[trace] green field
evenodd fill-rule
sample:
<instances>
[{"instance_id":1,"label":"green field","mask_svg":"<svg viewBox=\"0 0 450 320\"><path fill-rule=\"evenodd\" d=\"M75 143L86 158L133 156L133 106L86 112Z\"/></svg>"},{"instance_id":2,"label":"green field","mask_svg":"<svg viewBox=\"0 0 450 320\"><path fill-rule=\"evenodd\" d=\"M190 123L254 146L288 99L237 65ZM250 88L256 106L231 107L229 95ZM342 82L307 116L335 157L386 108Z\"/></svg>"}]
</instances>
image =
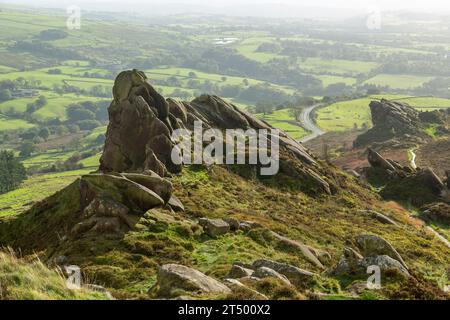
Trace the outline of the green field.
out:
<instances>
[{"instance_id":1,"label":"green field","mask_svg":"<svg viewBox=\"0 0 450 320\"><path fill-rule=\"evenodd\" d=\"M307 72L315 74L326 73L328 74L333 73L337 75L348 75L346 74L356 75L362 73L367 73L369 72L378 66L378 64L374 62L358 61L336 59L332 59L328 60L320 58L309 58L305 61L299 63L301 69Z\"/></svg>"},{"instance_id":2,"label":"green field","mask_svg":"<svg viewBox=\"0 0 450 320\"><path fill-rule=\"evenodd\" d=\"M8 79L10 80L14 80L21 77L31 81L35 81L39 82L39 85L52 89L56 85L62 85L66 82L74 85L80 88L85 89L90 89L95 86L100 85L105 86L112 87L113 83L112 80L97 78L86 78L81 76L77 76L77 70L81 69L74 67L64 67L54 66L56 67L34 70L35 71L13 72L0 74L0 81ZM49 74L47 69L54 69L56 68L62 68L66 72L74 72L74 74ZM83 68L83 70L89 71L89 68Z\"/></svg>"},{"instance_id":3,"label":"green field","mask_svg":"<svg viewBox=\"0 0 450 320\"><path fill-rule=\"evenodd\" d=\"M243 82L246 80L248 81L249 85L254 85L266 83L266 82L250 78L246 78L242 77L232 76L209 73L202 72L198 70L186 68L170 67L165 68L161 68L149 69L145 70L146 74L150 79L161 80L166 80L170 77L176 77L185 85L189 79L203 81L207 80L218 83L226 85L239 85L244 86ZM294 88L272 84L271 85L275 88L285 91L287 93L291 94L295 92ZM190 77L188 73L195 73L196 77ZM184 90L190 90L188 89L183 89Z\"/></svg>"},{"instance_id":4,"label":"green field","mask_svg":"<svg viewBox=\"0 0 450 320\"><path fill-rule=\"evenodd\" d=\"M370 97L359 99L334 103L317 111L317 117L316 121L319 126L320 127L327 131L341 131L352 130L356 124L360 129L365 122L370 128L371 124L371 117L369 105L372 99L378 99L382 98L391 99L397 99L421 110L426 110L450 107L450 99L437 98L433 97L411 97L399 95L375 95Z\"/></svg>"},{"instance_id":5,"label":"green field","mask_svg":"<svg viewBox=\"0 0 450 320\"><path fill-rule=\"evenodd\" d=\"M16 130L21 129L26 129L34 127L34 125L23 120L17 119L12 119L6 116L0 114L0 131Z\"/></svg>"},{"instance_id":6,"label":"green field","mask_svg":"<svg viewBox=\"0 0 450 320\"><path fill-rule=\"evenodd\" d=\"M324 87L326 87L330 85L339 83L343 83L349 86L355 85L357 81L355 78L347 77L336 76L326 75L315 75L315 79L316 78L322 81Z\"/></svg>"},{"instance_id":7,"label":"green field","mask_svg":"<svg viewBox=\"0 0 450 320\"><path fill-rule=\"evenodd\" d=\"M250 59L260 62L264 63L269 61L273 59L283 57L275 53L258 52L257 50L260 45L265 42L272 42L275 38L257 37L252 37L244 40L240 42L236 47L239 53Z\"/></svg>"},{"instance_id":8,"label":"green field","mask_svg":"<svg viewBox=\"0 0 450 320\"><path fill-rule=\"evenodd\" d=\"M275 110L272 114L264 115L258 113L257 117L266 121L274 127L284 131L285 132L295 139L299 139L307 135L309 133L305 129L298 125L294 124L295 120L293 116L290 115L288 109Z\"/></svg>"},{"instance_id":9,"label":"green field","mask_svg":"<svg viewBox=\"0 0 450 320\"><path fill-rule=\"evenodd\" d=\"M87 169L71 171L60 173L56 173L41 175L35 175L24 181L20 187L13 191L0 195L0 217L17 214L29 208L32 204L45 198L53 194L68 185L81 175L88 173L93 170Z\"/></svg>"},{"instance_id":10,"label":"green field","mask_svg":"<svg viewBox=\"0 0 450 320\"><path fill-rule=\"evenodd\" d=\"M363 83L381 86L388 86L394 89L411 89L416 88L421 86L425 83L433 79L433 77L422 76L408 75L399 75L383 74L379 74L374 77L367 80Z\"/></svg>"},{"instance_id":11,"label":"green field","mask_svg":"<svg viewBox=\"0 0 450 320\"><path fill-rule=\"evenodd\" d=\"M79 95L68 93L60 95L52 91L45 91L43 90L39 93L47 98L47 104L33 113L33 117L40 120L57 118L63 120L67 119L65 111L67 106L71 104L87 101L92 101L96 102L110 99ZM15 99L0 103L0 113L5 113L11 110L22 112L26 111L28 103L34 102L37 98L21 98L19 99ZM12 129L17 129L13 127Z\"/></svg>"}]
</instances>

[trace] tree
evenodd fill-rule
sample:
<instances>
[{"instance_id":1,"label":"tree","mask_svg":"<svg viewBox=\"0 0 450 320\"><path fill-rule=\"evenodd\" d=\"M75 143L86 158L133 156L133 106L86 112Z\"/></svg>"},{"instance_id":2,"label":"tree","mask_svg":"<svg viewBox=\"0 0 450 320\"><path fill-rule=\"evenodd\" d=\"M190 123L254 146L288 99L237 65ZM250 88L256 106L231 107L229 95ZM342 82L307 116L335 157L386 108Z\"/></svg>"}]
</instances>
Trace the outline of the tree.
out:
<instances>
[{"instance_id":1,"label":"tree","mask_svg":"<svg viewBox=\"0 0 450 320\"><path fill-rule=\"evenodd\" d=\"M191 71L188 73L188 76L191 78L196 78L197 76L195 72Z\"/></svg>"},{"instance_id":2,"label":"tree","mask_svg":"<svg viewBox=\"0 0 450 320\"><path fill-rule=\"evenodd\" d=\"M273 113L273 109L274 110L276 106L275 103L268 101L261 101L256 104L255 109L256 113L263 113L264 115Z\"/></svg>"},{"instance_id":3,"label":"tree","mask_svg":"<svg viewBox=\"0 0 450 320\"><path fill-rule=\"evenodd\" d=\"M8 89L3 89L1 90L0 91L0 102L2 102L7 101L12 99L12 95L10 90Z\"/></svg>"},{"instance_id":4,"label":"tree","mask_svg":"<svg viewBox=\"0 0 450 320\"><path fill-rule=\"evenodd\" d=\"M36 101L36 103L35 101L37 107L40 108L46 105L47 103L47 98L45 96L41 95Z\"/></svg>"},{"instance_id":5,"label":"tree","mask_svg":"<svg viewBox=\"0 0 450 320\"><path fill-rule=\"evenodd\" d=\"M46 127L45 127L41 129L38 134L42 139L47 140L49 138L50 134L50 130Z\"/></svg>"},{"instance_id":6,"label":"tree","mask_svg":"<svg viewBox=\"0 0 450 320\"><path fill-rule=\"evenodd\" d=\"M15 158L13 153L9 151L0 151L0 193L4 193L12 190L19 186L22 181L26 179L26 171L23 165Z\"/></svg>"},{"instance_id":7,"label":"tree","mask_svg":"<svg viewBox=\"0 0 450 320\"><path fill-rule=\"evenodd\" d=\"M69 106L68 106L66 111L68 118L69 122L75 123L75 122L87 120L94 120L95 118L95 114L91 111L86 109L82 106L78 104L73 104Z\"/></svg>"},{"instance_id":8,"label":"tree","mask_svg":"<svg viewBox=\"0 0 450 320\"><path fill-rule=\"evenodd\" d=\"M20 157L24 158L28 157L32 156L31 155L35 150L35 146L33 143L29 142L26 142L22 144L20 148Z\"/></svg>"},{"instance_id":9,"label":"tree","mask_svg":"<svg viewBox=\"0 0 450 320\"><path fill-rule=\"evenodd\" d=\"M294 117L296 121L299 121L301 115L303 111L303 108L300 106L295 106L290 108L289 109L289 114L293 117Z\"/></svg>"}]
</instances>

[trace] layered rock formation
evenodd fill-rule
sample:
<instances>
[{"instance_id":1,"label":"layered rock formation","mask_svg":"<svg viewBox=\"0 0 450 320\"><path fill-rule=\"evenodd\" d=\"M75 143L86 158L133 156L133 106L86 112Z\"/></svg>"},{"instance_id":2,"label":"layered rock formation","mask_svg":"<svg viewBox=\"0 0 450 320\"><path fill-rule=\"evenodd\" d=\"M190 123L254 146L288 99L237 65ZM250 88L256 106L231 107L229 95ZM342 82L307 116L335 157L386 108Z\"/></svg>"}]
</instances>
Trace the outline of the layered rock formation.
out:
<instances>
[{"instance_id":1,"label":"layered rock formation","mask_svg":"<svg viewBox=\"0 0 450 320\"><path fill-rule=\"evenodd\" d=\"M446 195L449 191L448 186L444 184L441 178L430 168L412 168L409 166L403 166L394 160L386 159L377 152L368 147L368 160L371 166L363 170L364 175L370 181L376 184L382 183L384 187L380 194L388 199L395 199L409 201L418 206L433 202L438 200L447 201Z\"/></svg>"},{"instance_id":2,"label":"layered rock formation","mask_svg":"<svg viewBox=\"0 0 450 320\"><path fill-rule=\"evenodd\" d=\"M423 129L423 123L422 119L432 119L431 117L423 116L416 110L405 103L382 99L379 101L371 101L370 106L373 127L365 133L357 137L354 143L355 148L369 145L375 143L380 143L392 140L393 145L397 144L414 143L425 137L421 129Z\"/></svg>"},{"instance_id":3,"label":"layered rock formation","mask_svg":"<svg viewBox=\"0 0 450 320\"><path fill-rule=\"evenodd\" d=\"M110 123L107 130L105 146L101 160L100 171L105 172L140 172L152 171L163 177L170 173L179 173L182 169L180 165L174 164L171 159L171 152L175 145L171 138L172 130L182 128L193 129L196 120L202 124L203 129L216 128L220 130L231 129L241 129L245 131L249 129L264 129L270 132L273 128L265 122L259 120L216 96L201 96L190 102L180 102L170 99L164 99L150 84L144 73L136 70L122 72L117 78L114 87L114 100L109 108ZM327 173L316 160L303 146L285 134L281 132L279 137L280 145L280 173L295 177L304 181L306 185L316 192L331 194L334 182L332 177L327 177ZM258 163L255 167L262 166Z\"/></svg>"}]
</instances>

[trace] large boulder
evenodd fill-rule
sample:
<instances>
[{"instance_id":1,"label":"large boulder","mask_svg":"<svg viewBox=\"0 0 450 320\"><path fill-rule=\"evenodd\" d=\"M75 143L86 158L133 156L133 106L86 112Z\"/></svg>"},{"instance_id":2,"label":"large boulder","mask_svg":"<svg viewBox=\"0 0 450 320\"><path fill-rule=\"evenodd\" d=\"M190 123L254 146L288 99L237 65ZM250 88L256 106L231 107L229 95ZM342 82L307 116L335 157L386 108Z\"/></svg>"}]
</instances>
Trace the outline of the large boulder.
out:
<instances>
[{"instance_id":1,"label":"large boulder","mask_svg":"<svg viewBox=\"0 0 450 320\"><path fill-rule=\"evenodd\" d=\"M226 294L232 292L227 286L197 270L182 265L174 264L165 264L159 269L157 277L157 283L159 287L158 295L165 297L170 297L178 290L193 292L215 294Z\"/></svg>"},{"instance_id":2,"label":"large boulder","mask_svg":"<svg viewBox=\"0 0 450 320\"><path fill-rule=\"evenodd\" d=\"M358 136L354 143L355 147L360 147L396 139L403 140L403 142L408 139L407 137L413 138L424 134L421 131L423 126L419 116L419 112L407 104L383 99L379 101L372 101L369 106L371 111L371 115L373 126L370 130Z\"/></svg>"},{"instance_id":3,"label":"large boulder","mask_svg":"<svg viewBox=\"0 0 450 320\"><path fill-rule=\"evenodd\" d=\"M212 219L202 218L204 219L200 219L199 223L203 228L205 232L205 233L214 238L225 234L229 232L230 232L230 226L228 223L221 219Z\"/></svg>"},{"instance_id":4,"label":"large boulder","mask_svg":"<svg viewBox=\"0 0 450 320\"><path fill-rule=\"evenodd\" d=\"M114 98L108 110L110 121L108 126L103 154L100 160L100 170L105 173L117 172L140 173L146 170L151 170L163 177L173 173L178 173L182 170L182 166L172 161L172 150L176 150L178 141L172 141L172 134L174 129L185 128L192 130L196 121L202 124L203 130L213 128L218 129L222 132L227 129L237 129L242 131L264 129L268 134L265 138L268 143L277 136L279 142L279 172L296 179L304 181L305 191L331 194L334 189L335 177L322 167L304 146L282 132L278 135L273 133L274 128L217 96L203 95L190 102L178 102L172 99L164 99L151 85L143 72L136 70L129 70L121 73L116 79L113 90ZM260 163L248 165L252 167L241 171L242 175L259 170L267 165Z\"/></svg>"},{"instance_id":5,"label":"large boulder","mask_svg":"<svg viewBox=\"0 0 450 320\"><path fill-rule=\"evenodd\" d=\"M394 272L407 277L410 275L408 271L403 264L387 255L372 255L364 257L356 251L354 249L345 247L343 255L331 272L332 275L339 276L356 276L367 277L368 267L377 266L384 275L390 275Z\"/></svg>"},{"instance_id":6,"label":"large boulder","mask_svg":"<svg viewBox=\"0 0 450 320\"><path fill-rule=\"evenodd\" d=\"M280 235L272 231L271 230L271 234L279 244L280 245L293 251L296 252L300 253L302 255L309 261L317 267L321 269L325 269L322 263L319 259L314 253L316 253L316 250L311 250L311 247L305 245L297 241L293 240L290 239Z\"/></svg>"},{"instance_id":7,"label":"large boulder","mask_svg":"<svg viewBox=\"0 0 450 320\"><path fill-rule=\"evenodd\" d=\"M331 273L335 275L350 275L357 274L361 273L360 263L363 259L363 256L353 249L345 246L342 256L334 268Z\"/></svg>"},{"instance_id":8,"label":"large boulder","mask_svg":"<svg viewBox=\"0 0 450 320\"><path fill-rule=\"evenodd\" d=\"M398 261L407 269L408 269L406 264L400 255L392 245L386 240L378 236L369 234L362 234L356 237L356 242L363 256L367 257L368 256L373 256L386 255Z\"/></svg>"},{"instance_id":9,"label":"large boulder","mask_svg":"<svg viewBox=\"0 0 450 320\"><path fill-rule=\"evenodd\" d=\"M404 276L409 277L410 275L407 269L403 264L387 255L380 255L376 256L372 256L366 257L360 261L360 264L365 271L371 266L378 266L383 274L394 271Z\"/></svg>"},{"instance_id":10,"label":"large boulder","mask_svg":"<svg viewBox=\"0 0 450 320\"><path fill-rule=\"evenodd\" d=\"M255 261L252 265L253 269L257 270L262 267L265 267L274 270L279 273L283 275L293 283L296 284L301 284L310 281L315 274L311 272L307 271L291 265L270 260L265 259L261 259Z\"/></svg>"},{"instance_id":11,"label":"large boulder","mask_svg":"<svg viewBox=\"0 0 450 320\"><path fill-rule=\"evenodd\" d=\"M164 205L164 200L156 193L148 188L121 175L103 174L90 174L82 176L81 181L82 187L83 201L89 200L89 204L92 198L99 197L108 198L124 205L134 211L143 212L158 206Z\"/></svg>"},{"instance_id":12,"label":"large boulder","mask_svg":"<svg viewBox=\"0 0 450 320\"><path fill-rule=\"evenodd\" d=\"M162 178L154 172L147 170L145 174L129 173L123 173L120 175L147 188L154 192L163 199L166 204L170 200L172 196L173 188L172 183L166 179Z\"/></svg>"},{"instance_id":13,"label":"large boulder","mask_svg":"<svg viewBox=\"0 0 450 320\"><path fill-rule=\"evenodd\" d=\"M254 270L253 270L237 264L233 264L227 276L227 278L236 279L238 279L246 277L251 277L254 272Z\"/></svg>"},{"instance_id":14,"label":"large boulder","mask_svg":"<svg viewBox=\"0 0 450 320\"><path fill-rule=\"evenodd\" d=\"M256 269L252 276L255 277L262 279L265 278L270 277L274 278L279 279L285 283L289 285L291 285L290 281L287 278L287 277L270 268L262 266Z\"/></svg>"},{"instance_id":15,"label":"large boulder","mask_svg":"<svg viewBox=\"0 0 450 320\"><path fill-rule=\"evenodd\" d=\"M428 221L433 221L444 224L449 225L450 225L450 204L440 202L425 206L422 209L421 217Z\"/></svg>"},{"instance_id":16,"label":"large boulder","mask_svg":"<svg viewBox=\"0 0 450 320\"><path fill-rule=\"evenodd\" d=\"M395 221L383 214L373 210L359 210L359 212L372 218L384 224L388 224L392 225L397 226L397 224Z\"/></svg>"}]
</instances>

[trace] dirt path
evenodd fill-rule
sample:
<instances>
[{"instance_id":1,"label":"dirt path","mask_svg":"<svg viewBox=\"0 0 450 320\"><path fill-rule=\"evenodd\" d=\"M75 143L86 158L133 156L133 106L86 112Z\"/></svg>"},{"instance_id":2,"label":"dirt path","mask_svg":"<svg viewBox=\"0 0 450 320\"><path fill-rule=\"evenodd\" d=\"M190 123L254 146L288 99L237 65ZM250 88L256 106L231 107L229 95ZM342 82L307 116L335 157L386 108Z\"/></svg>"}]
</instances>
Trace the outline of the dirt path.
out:
<instances>
[{"instance_id":1,"label":"dirt path","mask_svg":"<svg viewBox=\"0 0 450 320\"><path fill-rule=\"evenodd\" d=\"M413 169L417 169L416 160L417 156L415 152L415 149L410 149L412 150L409 150L410 155L411 153L411 159L410 164Z\"/></svg>"}]
</instances>

